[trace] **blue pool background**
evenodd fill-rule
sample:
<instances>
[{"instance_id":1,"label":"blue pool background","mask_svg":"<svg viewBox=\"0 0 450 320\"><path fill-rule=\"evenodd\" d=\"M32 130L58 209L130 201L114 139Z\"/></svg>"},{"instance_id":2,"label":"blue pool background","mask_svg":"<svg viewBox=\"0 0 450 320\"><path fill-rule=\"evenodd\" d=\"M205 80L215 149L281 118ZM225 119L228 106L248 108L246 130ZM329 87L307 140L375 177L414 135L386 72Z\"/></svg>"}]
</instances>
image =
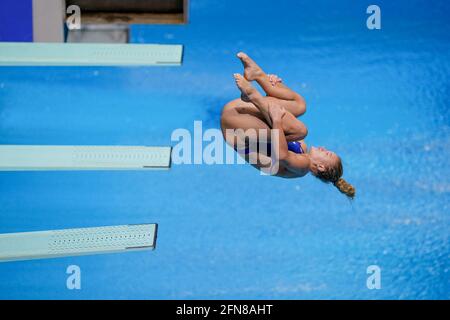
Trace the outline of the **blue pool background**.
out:
<instances>
[{"instance_id":1,"label":"blue pool background","mask_svg":"<svg viewBox=\"0 0 450 320\"><path fill-rule=\"evenodd\" d=\"M289 180L261 176L248 165L179 165L166 172L0 172L0 233L149 222L159 222L158 248L152 252L77 257L0 264L0 299L170 299L269 298L292 299L450 299L450 221L449 217L450 173L448 162L450 155L449 122L450 24L447 17L450 7L449 1L377 1L382 13L382 30L369 31L366 27L366 9L373 1L218 1L192 0L189 25L184 26L132 26L131 41L138 43L182 43L185 47L183 66L154 68L34 67L0 69L0 144L169 145L172 131L177 128L193 128L193 120L202 120L204 128L218 128L221 106L238 95L231 76L242 68L233 55L240 50L246 51L269 72L279 74L286 83L305 97L309 108L302 118L309 128L307 143L326 146L342 156L345 171L344 178L357 188L357 196L353 204L333 188L311 177ZM382 290L368 290L366 286L366 267L377 264L382 269ZM80 266L82 273L82 290L66 289L66 267L72 264Z\"/></svg>"}]
</instances>

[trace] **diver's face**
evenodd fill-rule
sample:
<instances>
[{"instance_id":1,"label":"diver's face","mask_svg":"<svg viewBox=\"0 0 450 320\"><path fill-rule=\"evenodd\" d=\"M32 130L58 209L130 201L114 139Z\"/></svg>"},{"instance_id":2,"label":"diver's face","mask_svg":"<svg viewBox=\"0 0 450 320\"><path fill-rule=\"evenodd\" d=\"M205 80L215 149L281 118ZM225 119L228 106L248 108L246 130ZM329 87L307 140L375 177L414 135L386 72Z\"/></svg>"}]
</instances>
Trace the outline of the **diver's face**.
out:
<instances>
[{"instance_id":1,"label":"diver's face","mask_svg":"<svg viewBox=\"0 0 450 320\"><path fill-rule=\"evenodd\" d=\"M311 147L310 154L310 158L315 162L324 165L324 166L329 168L334 166L338 163L339 159L339 158L334 152L330 151L323 147Z\"/></svg>"}]
</instances>

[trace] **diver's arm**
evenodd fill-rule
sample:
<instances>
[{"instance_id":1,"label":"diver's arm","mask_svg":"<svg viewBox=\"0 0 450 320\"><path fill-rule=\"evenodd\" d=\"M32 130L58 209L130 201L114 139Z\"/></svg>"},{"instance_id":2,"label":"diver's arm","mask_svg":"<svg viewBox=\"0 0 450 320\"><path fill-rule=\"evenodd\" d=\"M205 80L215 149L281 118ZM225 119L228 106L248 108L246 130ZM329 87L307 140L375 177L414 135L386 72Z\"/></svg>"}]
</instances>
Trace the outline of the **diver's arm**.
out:
<instances>
[{"instance_id":1,"label":"diver's arm","mask_svg":"<svg viewBox=\"0 0 450 320\"><path fill-rule=\"evenodd\" d=\"M272 152L272 174L276 174L281 164L290 171L303 176L308 170L309 166L309 158L304 155L298 155L292 152L289 152L285 133L283 129L282 122L286 112L284 108L275 106L271 106L269 110L272 122L273 123L271 132Z\"/></svg>"},{"instance_id":2,"label":"diver's arm","mask_svg":"<svg viewBox=\"0 0 450 320\"><path fill-rule=\"evenodd\" d=\"M286 137L282 125L282 117L272 119L272 123L273 123L271 132L272 146L272 153L275 161L284 161L288 156L289 152L288 150Z\"/></svg>"},{"instance_id":3,"label":"diver's arm","mask_svg":"<svg viewBox=\"0 0 450 320\"><path fill-rule=\"evenodd\" d=\"M273 129L278 129L278 140L272 140L272 153L275 157L274 161L278 161L278 164L282 164L290 171L298 174L303 175L309 170L309 158L304 155L300 155L289 151L288 149L286 137L283 130L281 128L281 119L278 121L273 120ZM274 138L273 134L271 138Z\"/></svg>"},{"instance_id":4,"label":"diver's arm","mask_svg":"<svg viewBox=\"0 0 450 320\"><path fill-rule=\"evenodd\" d=\"M286 117L283 118L285 130L285 136L287 141L296 141L303 140L308 134L308 130L306 126L299 120L295 118L295 121L291 121L288 126L286 123Z\"/></svg>"}]
</instances>

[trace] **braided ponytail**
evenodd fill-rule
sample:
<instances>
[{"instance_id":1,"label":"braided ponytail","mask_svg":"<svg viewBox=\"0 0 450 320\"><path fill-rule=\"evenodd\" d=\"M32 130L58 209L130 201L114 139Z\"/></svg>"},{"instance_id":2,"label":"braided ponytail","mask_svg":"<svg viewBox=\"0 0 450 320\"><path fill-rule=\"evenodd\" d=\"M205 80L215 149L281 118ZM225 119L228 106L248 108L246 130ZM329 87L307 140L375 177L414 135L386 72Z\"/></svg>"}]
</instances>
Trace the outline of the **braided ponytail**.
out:
<instances>
[{"instance_id":1,"label":"braided ponytail","mask_svg":"<svg viewBox=\"0 0 450 320\"><path fill-rule=\"evenodd\" d=\"M353 199L355 195L356 191L354 187L343 179L341 178L338 179L338 180L333 183L333 184L340 192L344 194L348 197Z\"/></svg>"},{"instance_id":2,"label":"braided ponytail","mask_svg":"<svg viewBox=\"0 0 450 320\"><path fill-rule=\"evenodd\" d=\"M343 168L342 163L340 157L336 166L327 168L325 171L320 171L314 174L315 176L325 183L332 183L340 192L344 194L348 197L352 199L354 198L356 191L354 187L342 178L343 172Z\"/></svg>"}]
</instances>

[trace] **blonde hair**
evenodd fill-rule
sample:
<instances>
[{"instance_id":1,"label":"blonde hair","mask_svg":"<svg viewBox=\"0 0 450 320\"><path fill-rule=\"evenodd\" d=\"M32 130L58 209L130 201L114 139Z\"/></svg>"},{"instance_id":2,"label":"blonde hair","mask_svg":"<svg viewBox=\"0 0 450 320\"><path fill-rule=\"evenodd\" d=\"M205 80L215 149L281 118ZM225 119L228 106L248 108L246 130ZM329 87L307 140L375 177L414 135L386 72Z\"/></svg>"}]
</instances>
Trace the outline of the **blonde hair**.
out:
<instances>
[{"instance_id":1,"label":"blonde hair","mask_svg":"<svg viewBox=\"0 0 450 320\"><path fill-rule=\"evenodd\" d=\"M344 194L348 197L352 199L354 198L356 191L354 187L342 178L343 172L343 168L342 163L340 157L337 164L333 167L329 167L325 170L321 172L319 171L314 175L325 183L332 183L340 192Z\"/></svg>"}]
</instances>

